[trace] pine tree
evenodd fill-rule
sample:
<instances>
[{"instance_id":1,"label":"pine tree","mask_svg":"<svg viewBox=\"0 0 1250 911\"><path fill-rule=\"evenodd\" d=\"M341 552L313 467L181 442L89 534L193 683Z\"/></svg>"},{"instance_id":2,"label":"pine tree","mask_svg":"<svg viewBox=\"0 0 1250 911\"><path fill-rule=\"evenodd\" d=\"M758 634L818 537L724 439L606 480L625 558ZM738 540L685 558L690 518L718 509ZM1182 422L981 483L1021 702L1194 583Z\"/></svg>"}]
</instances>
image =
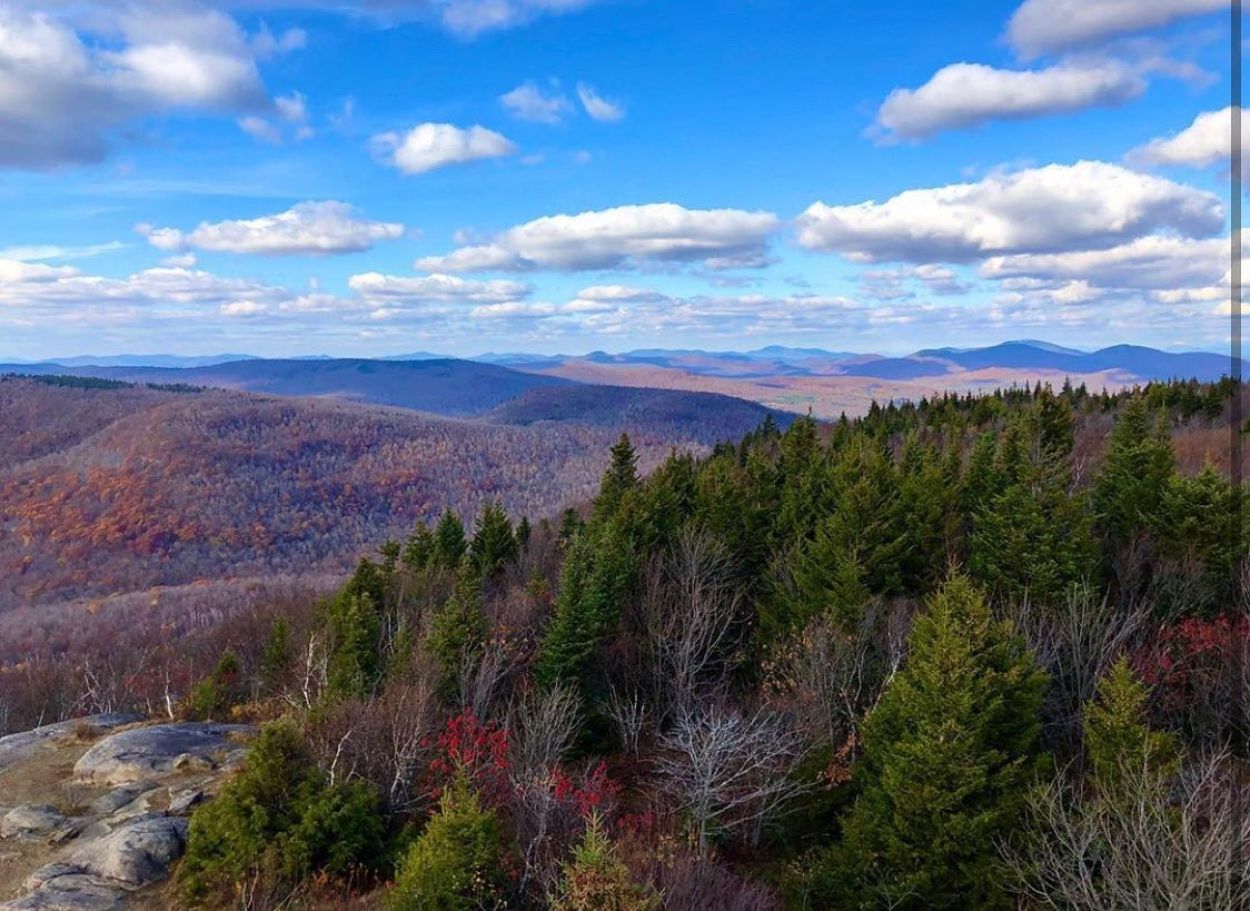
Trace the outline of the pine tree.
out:
<instances>
[{"instance_id":1,"label":"pine tree","mask_svg":"<svg viewBox=\"0 0 1250 911\"><path fill-rule=\"evenodd\" d=\"M595 813L591 816L582 839L575 849L572 860L564 866L560 897L553 903L553 911L654 911L660 907L660 896L648 886L634 882L628 867L617 858L613 843L605 832L599 815Z\"/></svg>"},{"instance_id":2,"label":"pine tree","mask_svg":"<svg viewBox=\"0 0 1250 911\"><path fill-rule=\"evenodd\" d=\"M952 909L1010 908L997 874L998 842L1012 834L1020 816L1024 791L1037 761L1041 705L1047 681L1009 624L993 620L983 596L966 577L953 576L917 620L910 637L910 656L866 721L863 730L863 760L857 774L864 790L844 825L844 842L833 852L832 900L837 907L872 907Z\"/></svg>"},{"instance_id":3,"label":"pine tree","mask_svg":"<svg viewBox=\"0 0 1250 911\"><path fill-rule=\"evenodd\" d=\"M1174 470L1174 456L1167 428L1160 420L1153 421L1145 399L1136 396L1117 421L1110 435L1103 464L1094 484L1094 505L1101 525L1109 540L1116 546L1126 545L1138 534L1158 524L1162 495Z\"/></svg>"},{"instance_id":4,"label":"pine tree","mask_svg":"<svg viewBox=\"0 0 1250 911\"><path fill-rule=\"evenodd\" d=\"M616 526L610 524L590 528L576 538L565 560L553 617L543 637L535 669L535 677L542 686L551 687L562 683L585 689L593 676L592 659L599 644L615 626L633 580L633 555L630 543Z\"/></svg>"},{"instance_id":5,"label":"pine tree","mask_svg":"<svg viewBox=\"0 0 1250 911\"><path fill-rule=\"evenodd\" d=\"M457 569L467 549L467 544L464 527L460 519L454 512L447 509L434 530L434 541L430 559L435 565L448 569Z\"/></svg>"},{"instance_id":6,"label":"pine tree","mask_svg":"<svg viewBox=\"0 0 1250 911\"><path fill-rule=\"evenodd\" d=\"M400 863L393 891L386 898L387 911L500 911L507 907L504 840L495 813L483 806L463 773L458 773L450 786L443 791L438 808Z\"/></svg>"},{"instance_id":7,"label":"pine tree","mask_svg":"<svg viewBox=\"0 0 1250 911\"><path fill-rule=\"evenodd\" d=\"M1089 764L1089 772L1101 794L1112 798L1122 785L1125 776L1143 773L1165 779L1177 774L1180 764L1180 748L1174 733L1152 731L1146 724L1147 691L1134 674L1126 656L1122 655L1100 681L1097 697L1086 705L1084 716L1085 749Z\"/></svg>"},{"instance_id":8,"label":"pine tree","mask_svg":"<svg viewBox=\"0 0 1250 911\"><path fill-rule=\"evenodd\" d=\"M637 460L635 451L627 434L622 433L617 443L612 446L610 452L611 459L610 465L601 482L600 491L595 503L596 515L613 516L621 506L623 498L638 486Z\"/></svg>"},{"instance_id":9,"label":"pine tree","mask_svg":"<svg viewBox=\"0 0 1250 911\"><path fill-rule=\"evenodd\" d=\"M517 558L518 548L512 525L499 502L490 502L486 506L476 521L474 535L469 547L470 560L483 580L491 579Z\"/></svg>"}]
</instances>

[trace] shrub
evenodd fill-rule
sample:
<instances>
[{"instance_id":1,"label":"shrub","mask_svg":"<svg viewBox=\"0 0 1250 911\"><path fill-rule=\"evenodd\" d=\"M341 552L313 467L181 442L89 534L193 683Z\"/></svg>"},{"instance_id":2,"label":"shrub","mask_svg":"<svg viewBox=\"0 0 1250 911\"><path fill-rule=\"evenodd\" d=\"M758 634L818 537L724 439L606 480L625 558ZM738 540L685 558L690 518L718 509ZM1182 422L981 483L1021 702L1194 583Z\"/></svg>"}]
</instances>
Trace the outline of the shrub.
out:
<instances>
[{"instance_id":1,"label":"shrub","mask_svg":"<svg viewBox=\"0 0 1250 911\"><path fill-rule=\"evenodd\" d=\"M198 809L191 819L186 859L182 869L185 887L192 897L240 883L245 878L258 874L287 883L295 883L318 871L341 876L377 857L382 846L383 831L377 795L361 781L331 783L312 761L303 738L293 723L283 720L265 726L250 751L243 771L224 786L218 798Z\"/></svg>"},{"instance_id":2,"label":"shrub","mask_svg":"<svg viewBox=\"0 0 1250 911\"><path fill-rule=\"evenodd\" d=\"M390 911L480 911L506 908L507 878L503 869L504 850L498 822L494 813L483 806L464 774L458 774L451 785L443 791L437 812L430 819L424 832L412 844L400 864L394 889L386 902Z\"/></svg>"},{"instance_id":3,"label":"shrub","mask_svg":"<svg viewBox=\"0 0 1250 911\"><path fill-rule=\"evenodd\" d=\"M554 911L655 911L659 906L659 897L651 887L634 882L627 867L617 856L612 842L604 832L598 813L592 814L582 840L576 849L572 861L565 866L561 897L554 904Z\"/></svg>"}]
</instances>

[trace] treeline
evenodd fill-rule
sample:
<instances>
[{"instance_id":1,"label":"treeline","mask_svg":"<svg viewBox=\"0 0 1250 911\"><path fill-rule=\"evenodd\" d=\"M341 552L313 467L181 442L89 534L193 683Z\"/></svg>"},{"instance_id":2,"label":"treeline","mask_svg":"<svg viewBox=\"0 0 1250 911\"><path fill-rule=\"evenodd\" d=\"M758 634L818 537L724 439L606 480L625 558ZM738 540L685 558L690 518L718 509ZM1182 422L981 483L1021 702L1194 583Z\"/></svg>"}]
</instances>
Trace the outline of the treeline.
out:
<instances>
[{"instance_id":1,"label":"treeline","mask_svg":"<svg viewBox=\"0 0 1250 911\"><path fill-rule=\"evenodd\" d=\"M200 906L311 907L335 897L396 911L431 908L706 909L1233 907L1232 846L1250 833L1231 799L1246 777L1229 751L1230 655L1250 639L1236 573L1246 542L1232 540L1233 491L1215 451L1208 469L1177 470L1179 441L1217 428L1237 387L1173 382L1114 395L1042 386L875 408L864 420L763 426L702 458L676 453L645 475L627 436L613 446L592 503L539 522L490 503L467 526L454 510L380 547L331 598L258 610L195 641L216 664L166 691L171 714L266 722L243 772L193 817L181 881L184 899ZM155 666L131 683L135 693L160 681Z\"/></svg>"}]
</instances>

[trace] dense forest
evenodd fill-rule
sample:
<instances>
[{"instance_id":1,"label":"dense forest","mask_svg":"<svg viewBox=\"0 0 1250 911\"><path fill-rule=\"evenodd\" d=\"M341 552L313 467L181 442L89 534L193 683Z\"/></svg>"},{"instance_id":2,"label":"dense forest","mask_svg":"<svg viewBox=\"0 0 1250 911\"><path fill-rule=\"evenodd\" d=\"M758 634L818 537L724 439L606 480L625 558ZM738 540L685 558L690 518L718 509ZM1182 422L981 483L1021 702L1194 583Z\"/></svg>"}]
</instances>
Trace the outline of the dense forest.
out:
<instances>
[{"instance_id":1,"label":"dense forest","mask_svg":"<svg viewBox=\"0 0 1250 911\"><path fill-rule=\"evenodd\" d=\"M31 378L0 377L0 632L8 608L104 598L155 587L282 574L345 573L363 550L449 508L472 516L487 500L498 500L511 511L545 515L594 493L604 451L623 427L635 438L643 466L653 468L674 446L702 451L726 433L745 434L769 412L760 406L721 396L629 389L612 409L613 389L561 385L531 404L511 403L503 415L466 420L330 399L288 398L165 385L141 387L103 379L51 376ZM42 645L0 635L0 644L29 651ZM615 431L589 418L595 412L614 416Z\"/></svg>"},{"instance_id":2,"label":"dense forest","mask_svg":"<svg viewBox=\"0 0 1250 911\"><path fill-rule=\"evenodd\" d=\"M254 721L262 727L242 771L193 816L178 889L189 907L694 911L698 909L1227 908L1237 899L1232 846L1250 833L1232 798L1245 782L1229 727L1232 655L1250 640L1237 572L1246 544L1235 540L1227 424L1236 385L1173 382L1112 394L1043 386L877 407L860 420L761 427L702 456L677 451L647 472L627 435L611 446L593 501L543 519L489 503L472 517L450 510L377 548L338 590L318 599L292 591L176 641L73 654L0 672L9 728L78 712L136 708L157 715Z\"/></svg>"}]
</instances>

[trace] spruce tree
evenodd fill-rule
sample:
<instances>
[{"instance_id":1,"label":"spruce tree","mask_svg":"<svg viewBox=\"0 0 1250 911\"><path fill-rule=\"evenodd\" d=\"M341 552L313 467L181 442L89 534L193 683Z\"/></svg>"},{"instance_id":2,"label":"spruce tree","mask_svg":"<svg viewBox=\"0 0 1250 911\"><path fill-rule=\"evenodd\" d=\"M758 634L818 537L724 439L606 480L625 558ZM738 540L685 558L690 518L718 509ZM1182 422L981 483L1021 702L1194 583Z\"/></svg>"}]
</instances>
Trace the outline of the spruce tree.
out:
<instances>
[{"instance_id":1,"label":"spruce tree","mask_svg":"<svg viewBox=\"0 0 1250 911\"><path fill-rule=\"evenodd\" d=\"M456 569L467 550L467 544L464 527L458 516L450 510L446 510L435 528L433 546L430 559L435 565L448 569Z\"/></svg>"},{"instance_id":2,"label":"spruce tree","mask_svg":"<svg viewBox=\"0 0 1250 911\"><path fill-rule=\"evenodd\" d=\"M632 546L617 526L610 524L589 528L575 539L564 563L554 615L543 637L535 669L535 676L540 685L551 687L563 683L585 690L593 677L593 656L601 641L616 625L624 601L629 595L634 568Z\"/></svg>"},{"instance_id":3,"label":"spruce tree","mask_svg":"<svg viewBox=\"0 0 1250 911\"><path fill-rule=\"evenodd\" d=\"M997 860L999 841L1010 836L1019 822L1024 792L1037 764L1041 705L1047 680L1009 623L993 620L982 593L964 576L951 577L914 624L909 657L863 725L863 759L857 773L863 791L844 825L844 843L835 849L831 901L835 907L871 907L949 909L1011 908L1011 901L1002 889Z\"/></svg>"},{"instance_id":4,"label":"spruce tree","mask_svg":"<svg viewBox=\"0 0 1250 911\"><path fill-rule=\"evenodd\" d=\"M1125 546L1139 533L1149 530L1158 523L1163 493L1174 470L1174 456L1169 433L1162 422L1153 418L1144 397L1135 397L1117 421L1110 435L1104 460L1094 484L1094 505L1102 528L1113 546Z\"/></svg>"},{"instance_id":5,"label":"spruce tree","mask_svg":"<svg viewBox=\"0 0 1250 911\"><path fill-rule=\"evenodd\" d=\"M596 500L596 513L605 516L614 515L619 508L626 494L638 487L637 459L635 451L627 434L622 433L617 443L612 446L610 452L611 462L602 480L599 494Z\"/></svg>"},{"instance_id":6,"label":"spruce tree","mask_svg":"<svg viewBox=\"0 0 1250 911\"><path fill-rule=\"evenodd\" d=\"M511 523L499 502L490 502L486 506L476 521L474 535L469 547L470 560L483 580L491 579L509 564L515 561L518 554L518 547Z\"/></svg>"},{"instance_id":7,"label":"spruce tree","mask_svg":"<svg viewBox=\"0 0 1250 911\"><path fill-rule=\"evenodd\" d=\"M489 630L483 608L480 579L467 556L458 571L456 584L451 596L432 619L424 647L437 661L441 671L440 688L445 697L450 697L454 692L466 661L470 661L481 651Z\"/></svg>"},{"instance_id":8,"label":"spruce tree","mask_svg":"<svg viewBox=\"0 0 1250 911\"><path fill-rule=\"evenodd\" d=\"M1086 755L1089 762L1089 773L1100 793L1110 799L1119 791L1126 775L1148 774L1163 779L1171 778L1180 768L1180 748L1175 734L1152 731L1146 724L1147 690L1135 676L1126 656L1122 655L1100 681L1096 698L1086 705L1083 722Z\"/></svg>"}]
</instances>

